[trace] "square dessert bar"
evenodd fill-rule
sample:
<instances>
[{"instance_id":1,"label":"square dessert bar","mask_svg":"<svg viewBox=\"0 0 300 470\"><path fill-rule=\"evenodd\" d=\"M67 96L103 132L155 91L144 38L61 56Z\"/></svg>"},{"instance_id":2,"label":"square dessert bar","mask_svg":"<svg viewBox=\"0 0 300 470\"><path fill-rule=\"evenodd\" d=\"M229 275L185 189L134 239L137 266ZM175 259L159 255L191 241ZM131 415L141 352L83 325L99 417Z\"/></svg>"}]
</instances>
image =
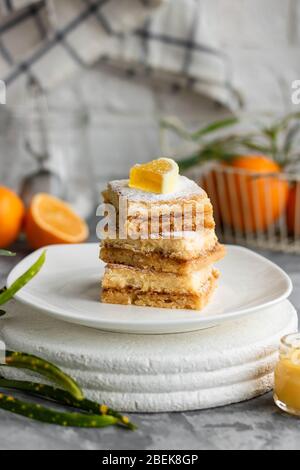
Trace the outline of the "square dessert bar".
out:
<instances>
[{"instance_id":1,"label":"square dessert bar","mask_svg":"<svg viewBox=\"0 0 300 470\"><path fill-rule=\"evenodd\" d=\"M225 249L218 241L215 231L212 205L206 193L194 182L180 175L176 190L170 194L157 194L130 188L128 180L114 181L108 184L108 188L103 194L105 202L113 205L117 215L122 213L117 230L116 236L102 239L100 257L107 265L102 284L101 301L107 303L146 306L165 308L200 310L206 306L214 292L219 274L212 265L224 257Z\"/></svg>"},{"instance_id":2,"label":"square dessert bar","mask_svg":"<svg viewBox=\"0 0 300 470\"><path fill-rule=\"evenodd\" d=\"M210 266L198 271L194 271L192 274L179 276L173 273L158 272L152 270L148 270L120 265L116 265L108 264L106 269L102 284L102 289L116 289L120 290L124 289L135 290L142 292L148 292L178 294L190 294L197 295L208 282L212 278L218 278L218 272Z\"/></svg>"},{"instance_id":3,"label":"square dessert bar","mask_svg":"<svg viewBox=\"0 0 300 470\"><path fill-rule=\"evenodd\" d=\"M160 274L153 272L142 271L132 268L127 268L110 265L107 268L103 281L101 298L102 302L116 304L144 306L178 309L188 309L201 310L207 305L215 289L217 280L219 276L218 272L213 269L205 269L203 273L199 272L193 276L195 278L189 280L188 276L178 276L165 273ZM133 270L130 274L127 270Z\"/></svg>"},{"instance_id":4,"label":"square dessert bar","mask_svg":"<svg viewBox=\"0 0 300 470\"><path fill-rule=\"evenodd\" d=\"M102 240L101 245L102 247L129 250L140 254L156 253L176 259L183 260L188 260L195 258L212 251L218 243L217 237L213 229L204 229L198 232L188 231L190 232L169 232L161 234L152 234L146 239L142 238L134 239L129 238L123 239L116 234L116 238L113 239L109 238Z\"/></svg>"},{"instance_id":5,"label":"square dessert bar","mask_svg":"<svg viewBox=\"0 0 300 470\"><path fill-rule=\"evenodd\" d=\"M150 269L163 272L172 273L179 275L187 275L211 265L224 258L226 252L224 247L218 243L212 250L204 252L198 257L192 257L188 260L166 255L157 252L135 251L130 249L114 248L111 246L105 246L101 248L100 257L105 263L116 264L120 264L135 267L139 267L143 269Z\"/></svg>"},{"instance_id":6,"label":"square dessert bar","mask_svg":"<svg viewBox=\"0 0 300 470\"><path fill-rule=\"evenodd\" d=\"M159 194L147 193L143 191L134 189L128 187L128 180L119 180L109 183L107 190L103 192L104 202L112 204L115 208L119 217L119 212L126 213L125 219L120 222L124 231L130 236L133 234L141 233L146 230L149 233L162 233L168 231L174 232L181 231L193 231L205 228L215 228L212 205L206 193L194 182L180 175L179 180L178 189L173 194Z\"/></svg>"}]
</instances>

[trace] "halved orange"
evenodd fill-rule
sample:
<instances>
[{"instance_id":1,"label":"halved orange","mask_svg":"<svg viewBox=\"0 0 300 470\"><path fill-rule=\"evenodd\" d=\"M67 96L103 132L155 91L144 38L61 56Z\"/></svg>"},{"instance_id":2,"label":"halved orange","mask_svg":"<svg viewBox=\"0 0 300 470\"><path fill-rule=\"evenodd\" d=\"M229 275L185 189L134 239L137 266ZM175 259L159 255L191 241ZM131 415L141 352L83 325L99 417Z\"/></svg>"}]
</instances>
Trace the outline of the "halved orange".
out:
<instances>
[{"instance_id":1,"label":"halved orange","mask_svg":"<svg viewBox=\"0 0 300 470\"><path fill-rule=\"evenodd\" d=\"M68 204L48 194L41 193L34 196L29 207L26 219L25 230L29 244L32 248L37 249L47 245L60 244L72 244L85 242L89 235L89 231L87 225L73 210Z\"/></svg>"}]
</instances>

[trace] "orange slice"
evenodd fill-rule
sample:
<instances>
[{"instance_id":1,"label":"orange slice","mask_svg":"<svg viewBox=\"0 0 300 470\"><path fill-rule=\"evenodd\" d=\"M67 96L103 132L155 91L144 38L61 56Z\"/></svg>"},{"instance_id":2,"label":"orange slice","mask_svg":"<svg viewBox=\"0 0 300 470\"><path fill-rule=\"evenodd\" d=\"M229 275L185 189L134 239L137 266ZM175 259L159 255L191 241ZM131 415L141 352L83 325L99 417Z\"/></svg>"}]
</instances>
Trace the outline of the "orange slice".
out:
<instances>
[{"instance_id":1,"label":"orange slice","mask_svg":"<svg viewBox=\"0 0 300 470\"><path fill-rule=\"evenodd\" d=\"M174 160L166 158L161 158L145 164L135 165L130 172L130 176L129 187L142 190L148 192L163 194L172 193L176 188L179 175L179 168L177 164Z\"/></svg>"},{"instance_id":2,"label":"orange slice","mask_svg":"<svg viewBox=\"0 0 300 470\"><path fill-rule=\"evenodd\" d=\"M40 193L33 197L26 219L25 230L29 244L32 248L37 249L47 245L80 243L85 241L89 235L89 231L86 224L72 209L68 204L48 194Z\"/></svg>"}]
</instances>

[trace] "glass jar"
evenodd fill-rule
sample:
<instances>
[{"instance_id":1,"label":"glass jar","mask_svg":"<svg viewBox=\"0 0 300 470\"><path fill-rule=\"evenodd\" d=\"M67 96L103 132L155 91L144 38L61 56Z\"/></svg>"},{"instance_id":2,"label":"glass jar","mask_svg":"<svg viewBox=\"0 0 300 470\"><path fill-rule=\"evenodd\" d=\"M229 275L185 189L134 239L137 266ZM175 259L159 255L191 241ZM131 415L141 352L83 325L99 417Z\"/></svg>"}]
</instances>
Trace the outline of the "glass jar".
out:
<instances>
[{"instance_id":1,"label":"glass jar","mask_svg":"<svg viewBox=\"0 0 300 470\"><path fill-rule=\"evenodd\" d=\"M36 192L46 192L67 201L82 218L89 218L96 204L95 191L95 183L92 171L87 132L88 128L88 114L77 107L46 107L42 108L25 107L1 109L0 118L0 184L6 185L17 191L27 204Z\"/></svg>"},{"instance_id":2,"label":"glass jar","mask_svg":"<svg viewBox=\"0 0 300 470\"><path fill-rule=\"evenodd\" d=\"M274 400L277 406L282 410L293 415L300 416L300 332L283 337L281 341L279 362L276 367L275 372Z\"/></svg>"}]
</instances>

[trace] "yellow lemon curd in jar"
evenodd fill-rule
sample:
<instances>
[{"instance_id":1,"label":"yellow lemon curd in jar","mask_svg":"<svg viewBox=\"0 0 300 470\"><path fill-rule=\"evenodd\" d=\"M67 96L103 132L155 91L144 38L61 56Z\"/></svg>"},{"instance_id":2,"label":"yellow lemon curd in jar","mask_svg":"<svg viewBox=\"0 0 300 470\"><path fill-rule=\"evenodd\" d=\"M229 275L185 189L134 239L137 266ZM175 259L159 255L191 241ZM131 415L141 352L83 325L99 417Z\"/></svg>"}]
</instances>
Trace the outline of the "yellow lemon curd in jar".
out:
<instances>
[{"instance_id":1,"label":"yellow lemon curd in jar","mask_svg":"<svg viewBox=\"0 0 300 470\"><path fill-rule=\"evenodd\" d=\"M289 335L283 338L281 342L280 353L280 358L275 370L275 382L274 395L275 403L283 410L292 414L299 415L300 417L300 334Z\"/></svg>"}]
</instances>

